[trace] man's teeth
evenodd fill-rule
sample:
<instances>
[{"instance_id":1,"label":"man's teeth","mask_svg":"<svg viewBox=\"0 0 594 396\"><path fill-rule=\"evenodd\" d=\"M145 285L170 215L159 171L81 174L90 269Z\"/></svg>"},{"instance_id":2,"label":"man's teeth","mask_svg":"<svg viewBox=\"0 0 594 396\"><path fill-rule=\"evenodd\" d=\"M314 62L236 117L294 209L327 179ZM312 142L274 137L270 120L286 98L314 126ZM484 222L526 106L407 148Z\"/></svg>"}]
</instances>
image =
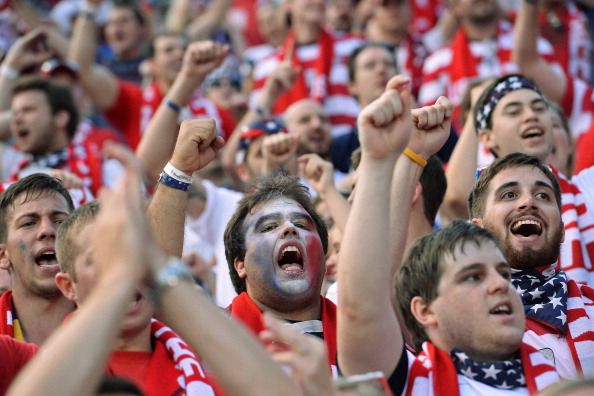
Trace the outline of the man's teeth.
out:
<instances>
[{"instance_id":1,"label":"man's teeth","mask_svg":"<svg viewBox=\"0 0 594 396\"><path fill-rule=\"evenodd\" d=\"M509 314L511 311L509 306L507 305L501 305L491 310L491 313L496 314L504 313L505 314Z\"/></svg>"},{"instance_id":2,"label":"man's teeth","mask_svg":"<svg viewBox=\"0 0 594 396\"><path fill-rule=\"evenodd\" d=\"M282 252L282 254L284 254L288 252L294 252L299 253L299 250L294 246L289 246L285 248L284 248Z\"/></svg>"},{"instance_id":3,"label":"man's teeth","mask_svg":"<svg viewBox=\"0 0 594 396\"><path fill-rule=\"evenodd\" d=\"M516 229L524 225L533 225L539 227L540 227L540 223L534 220L520 220L514 224L513 228Z\"/></svg>"}]
</instances>

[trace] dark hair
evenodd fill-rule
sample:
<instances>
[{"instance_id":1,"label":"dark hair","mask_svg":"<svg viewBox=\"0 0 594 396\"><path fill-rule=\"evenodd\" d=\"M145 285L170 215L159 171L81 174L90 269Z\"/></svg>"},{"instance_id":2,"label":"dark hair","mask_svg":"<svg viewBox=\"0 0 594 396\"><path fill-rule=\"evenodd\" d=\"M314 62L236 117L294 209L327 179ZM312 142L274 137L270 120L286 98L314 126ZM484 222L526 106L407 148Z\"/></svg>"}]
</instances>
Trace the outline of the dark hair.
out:
<instances>
[{"instance_id":1,"label":"dark hair","mask_svg":"<svg viewBox=\"0 0 594 396\"><path fill-rule=\"evenodd\" d=\"M397 61L395 57L395 51L394 47L386 43L378 42L366 42L358 47L349 55L347 63L348 68L348 72L349 82L354 83L356 76L356 61L359 55L365 50L372 47L379 48L386 50L390 55L394 63L394 67L397 68Z\"/></svg>"},{"instance_id":2,"label":"dark hair","mask_svg":"<svg viewBox=\"0 0 594 396\"><path fill-rule=\"evenodd\" d=\"M442 164L438 157L433 155L427 160L427 164L422 171L419 181L422 187L422 195L424 207L424 214L428 222L433 226L435 222L435 218L444 198L447 187L447 181Z\"/></svg>"},{"instance_id":3,"label":"dark hair","mask_svg":"<svg viewBox=\"0 0 594 396\"><path fill-rule=\"evenodd\" d=\"M454 255L458 247L464 254L464 245L470 241L479 247L486 242L491 242L501 249L500 243L491 232L474 224L459 220L455 220L447 226L431 234L424 236L417 240L409 250L405 259L398 271L395 280L395 293L397 306L409 332L414 346L418 352L421 347L422 343L428 339L426 332L416 320L411 311L411 300L418 295L428 305L437 298L440 280L444 271L443 264L446 255Z\"/></svg>"},{"instance_id":4,"label":"dark hair","mask_svg":"<svg viewBox=\"0 0 594 396\"><path fill-rule=\"evenodd\" d=\"M552 172L550 168L539 159L535 157L521 153L512 153L502 158L498 159L487 168L483 170L468 199L469 210L472 218L480 218L484 215L485 209L485 204L489 189L489 185L492 179L501 171L511 168L516 168L526 166L534 167L540 170L550 181L552 185L558 207L561 209L561 193L560 186L556 177Z\"/></svg>"},{"instance_id":5,"label":"dark hair","mask_svg":"<svg viewBox=\"0 0 594 396\"><path fill-rule=\"evenodd\" d=\"M245 280L239 277L234 265L236 259L244 260L245 255L245 239L244 220L258 205L281 197L294 200L312 217L323 246L324 253L327 253L328 241L328 233L324 221L315 210L309 194L306 187L299 183L299 179L282 174L273 174L262 179L257 185L255 191L245 196L239 201L237 209L227 225L224 236L225 253L233 286L238 294L246 290Z\"/></svg>"},{"instance_id":6,"label":"dark hair","mask_svg":"<svg viewBox=\"0 0 594 396\"><path fill-rule=\"evenodd\" d=\"M129 9L132 13L135 19L140 26L145 26L147 21L146 17L142 11L139 7L136 1L126 0L114 0L112 9L118 8L122 8Z\"/></svg>"},{"instance_id":7,"label":"dark hair","mask_svg":"<svg viewBox=\"0 0 594 396\"><path fill-rule=\"evenodd\" d=\"M66 129L69 139L73 138L78 127L79 119L79 113L77 108L70 88L62 84L57 83L53 81L36 76L27 76L18 80L12 91L13 98L20 93L30 91L40 91L44 93L46 97L50 107L52 115L56 115L59 111L66 111L69 116L68 124L66 125Z\"/></svg>"},{"instance_id":8,"label":"dark hair","mask_svg":"<svg viewBox=\"0 0 594 396\"><path fill-rule=\"evenodd\" d=\"M77 281L77 276L74 264L75 259L79 253L78 248L79 246L76 241L78 236L80 235L81 227L89 224L97 215L100 209L100 205L98 201L94 201L81 206L72 212L68 218L60 225L57 231L55 245L57 258L61 272L69 274L73 281Z\"/></svg>"},{"instance_id":9,"label":"dark hair","mask_svg":"<svg viewBox=\"0 0 594 396\"><path fill-rule=\"evenodd\" d=\"M0 242L6 242L8 234L8 212L9 208L13 208L18 197L25 195L24 202L28 202L50 194L59 194L65 199L70 211L74 211L74 204L70 195L59 179L40 173L36 173L23 178L10 185L7 190L0 194Z\"/></svg>"},{"instance_id":10,"label":"dark hair","mask_svg":"<svg viewBox=\"0 0 594 396\"><path fill-rule=\"evenodd\" d=\"M167 37L180 38L184 41L184 44L186 44L188 40L184 34L175 32L170 30L163 29L156 32L153 36L149 43L147 55L148 59L152 59L154 56L156 51L155 44L158 39L163 37Z\"/></svg>"}]
</instances>

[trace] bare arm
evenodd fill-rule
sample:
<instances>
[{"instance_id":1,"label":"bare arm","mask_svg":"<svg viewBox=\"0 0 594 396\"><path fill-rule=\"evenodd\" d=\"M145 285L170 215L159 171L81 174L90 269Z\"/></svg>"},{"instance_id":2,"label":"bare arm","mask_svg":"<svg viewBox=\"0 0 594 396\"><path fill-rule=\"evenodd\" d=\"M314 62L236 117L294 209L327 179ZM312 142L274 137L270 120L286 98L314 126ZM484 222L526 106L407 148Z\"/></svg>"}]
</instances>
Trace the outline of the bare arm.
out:
<instances>
[{"instance_id":1,"label":"bare arm","mask_svg":"<svg viewBox=\"0 0 594 396\"><path fill-rule=\"evenodd\" d=\"M78 64L80 80L83 86L98 110L105 110L111 108L115 103L119 92L117 77L108 69L94 63L97 41L97 27L93 17L84 14L80 14L75 21L71 38L68 57L72 61Z\"/></svg>"},{"instance_id":2,"label":"bare arm","mask_svg":"<svg viewBox=\"0 0 594 396\"><path fill-rule=\"evenodd\" d=\"M157 189L149 206L148 211L149 221L158 244L167 254L180 257L182 253L183 247L185 212L188 200L187 192L160 184ZM195 119L182 122L176 145L170 161L173 166L187 175L191 175L214 159L217 152L223 145L223 139L216 134L214 121L210 119Z\"/></svg>"},{"instance_id":3,"label":"bare arm","mask_svg":"<svg viewBox=\"0 0 594 396\"><path fill-rule=\"evenodd\" d=\"M194 39L208 39L214 32L214 31L224 23L224 18L231 4L231 0L213 0L210 4L206 11L192 21L187 28L187 32L190 37Z\"/></svg>"},{"instance_id":4,"label":"bare arm","mask_svg":"<svg viewBox=\"0 0 594 396\"><path fill-rule=\"evenodd\" d=\"M385 181L390 180L398 157L408 142L412 128L410 116L410 80L400 75L393 78L382 96L362 110L358 118L359 136L362 152L361 162L358 168L357 189L342 242L338 274L339 283L338 338L339 363L342 371L348 375L380 370L387 376L393 371L403 348L403 341L397 318L392 307L392 282L388 275L391 271L392 261L388 252L390 248L390 184Z\"/></svg>"},{"instance_id":5,"label":"bare arm","mask_svg":"<svg viewBox=\"0 0 594 396\"><path fill-rule=\"evenodd\" d=\"M522 0L520 6L518 14L516 18L514 30L514 43L512 53L512 61L517 64L522 74L534 80L539 87L548 98L558 103L560 103L567 88L567 80L564 74L560 74L555 72L552 66L543 59L538 52L537 47L537 43L539 32L538 9L538 0L533 4L525 0Z\"/></svg>"},{"instance_id":6,"label":"bare arm","mask_svg":"<svg viewBox=\"0 0 594 396\"><path fill-rule=\"evenodd\" d=\"M194 92L202 82L205 76L222 62L228 51L227 47L208 41L191 43L184 55L182 68L169 91L165 100L161 103L149 124L135 152L144 165L151 183L156 182L160 173L173 151L177 137L178 126L177 122L179 113L167 105L166 100L169 100L181 107L185 107L189 102Z\"/></svg>"}]
</instances>

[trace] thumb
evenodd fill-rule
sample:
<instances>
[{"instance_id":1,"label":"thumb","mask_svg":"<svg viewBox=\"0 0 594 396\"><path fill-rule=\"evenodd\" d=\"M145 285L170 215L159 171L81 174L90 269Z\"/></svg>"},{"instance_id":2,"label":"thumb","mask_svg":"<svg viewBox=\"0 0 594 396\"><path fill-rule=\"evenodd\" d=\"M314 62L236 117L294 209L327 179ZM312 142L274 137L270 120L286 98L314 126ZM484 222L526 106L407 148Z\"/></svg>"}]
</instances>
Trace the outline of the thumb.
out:
<instances>
[{"instance_id":1,"label":"thumb","mask_svg":"<svg viewBox=\"0 0 594 396\"><path fill-rule=\"evenodd\" d=\"M435 103L443 107L445 116L447 120L448 119L451 118L453 110L453 106L451 101L446 97L444 96L440 96Z\"/></svg>"},{"instance_id":2,"label":"thumb","mask_svg":"<svg viewBox=\"0 0 594 396\"><path fill-rule=\"evenodd\" d=\"M412 103L412 90L410 77L402 74L399 74L390 79L386 86L386 90L396 90L399 92L403 110L403 114L409 114L411 109Z\"/></svg>"}]
</instances>

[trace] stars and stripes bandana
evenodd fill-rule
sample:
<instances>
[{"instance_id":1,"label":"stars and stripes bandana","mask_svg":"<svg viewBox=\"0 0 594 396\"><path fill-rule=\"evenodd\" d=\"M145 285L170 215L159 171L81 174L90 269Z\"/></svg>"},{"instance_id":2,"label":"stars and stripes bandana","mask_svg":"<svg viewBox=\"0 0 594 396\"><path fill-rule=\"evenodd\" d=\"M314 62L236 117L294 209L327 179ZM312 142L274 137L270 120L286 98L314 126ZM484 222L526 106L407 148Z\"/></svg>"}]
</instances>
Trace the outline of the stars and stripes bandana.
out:
<instances>
[{"instance_id":1,"label":"stars and stripes bandana","mask_svg":"<svg viewBox=\"0 0 594 396\"><path fill-rule=\"evenodd\" d=\"M557 334L565 337L578 373L594 375L594 289L587 286L568 279L565 273L552 265L543 269L513 270L512 277L512 282L522 299L528 321L536 321L552 334Z\"/></svg>"},{"instance_id":2,"label":"stars and stripes bandana","mask_svg":"<svg viewBox=\"0 0 594 396\"><path fill-rule=\"evenodd\" d=\"M526 381L523 373L522 362L519 357L501 362L477 362L469 358L467 354L458 349L454 349L450 354L458 372L466 377L496 388L507 390L526 386Z\"/></svg>"},{"instance_id":3,"label":"stars and stripes bandana","mask_svg":"<svg viewBox=\"0 0 594 396\"><path fill-rule=\"evenodd\" d=\"M475 126L477 134L481 130L487 128L493 111L500 100L509 93L521 89L529 89L535 91L542 96L541 92L535 83L521 75L515 74L501 77L485 95L483 100L478 105L478 110L476 113Z\"/></svg>"},{"instance_id":4,"label":"stars and stripes bandana","mask_svg":"<svg viewBox=\"0 0 594 396\"><path fill-rule=\"evenodd\" d=\"M554 366L539 351L527 344L523 343L519 346L519 358L508 362L484 363L473 362L468 357L460 351L454 350L451 355L439 349L429 342L424 342L422 351L413 362L410 368L405 395L410 396L430 395L441 396L460 396L458 374L472 380L482 382L486 385L502 389L527 388L530 395L534 395L553 383L558 382L559 378ZM463 367L455 362L464 362ZM517 370L517 373L510 373L510 370Z\"/></svg>"}]
</instances>

